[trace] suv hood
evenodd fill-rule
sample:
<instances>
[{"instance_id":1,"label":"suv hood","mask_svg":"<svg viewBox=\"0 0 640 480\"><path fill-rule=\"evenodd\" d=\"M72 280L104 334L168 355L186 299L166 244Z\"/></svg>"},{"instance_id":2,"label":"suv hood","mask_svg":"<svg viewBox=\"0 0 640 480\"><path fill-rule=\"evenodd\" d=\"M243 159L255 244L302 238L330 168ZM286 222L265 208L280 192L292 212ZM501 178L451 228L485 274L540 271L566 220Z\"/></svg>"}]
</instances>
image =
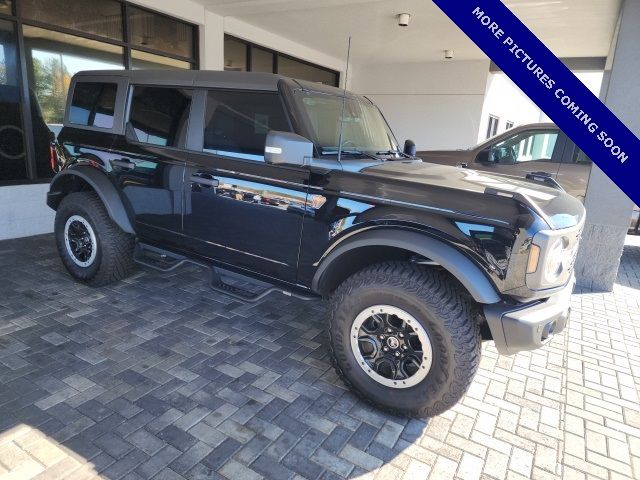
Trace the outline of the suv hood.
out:
<instances>
[{"instance_id":1,"label":"suv hood","mask_svg":"<svg viewBox=\"0 0 640 480\"><path fill-rule=\"evenodd\" d=\"M391 179L444 191L445 195L454 195L458 192L505 197L505 201L515 200L525 204L535 211L554 229L569 228L581 222L586 211L580 201L562 191L523 179L519 180L499 175L495 175L470 169L454 167L417 161L389 161L362 169L361 173L390 180Z\"/></svg>"}]
</instances>

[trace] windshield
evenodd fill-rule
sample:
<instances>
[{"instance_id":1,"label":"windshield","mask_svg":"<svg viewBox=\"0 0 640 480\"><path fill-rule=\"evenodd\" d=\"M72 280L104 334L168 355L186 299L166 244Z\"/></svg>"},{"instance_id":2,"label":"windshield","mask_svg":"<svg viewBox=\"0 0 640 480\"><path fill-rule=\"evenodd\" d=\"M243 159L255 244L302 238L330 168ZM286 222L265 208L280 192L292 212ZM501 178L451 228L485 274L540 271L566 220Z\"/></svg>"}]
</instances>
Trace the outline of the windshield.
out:
<instances>
[{"instance_id":1,"label":"windshield","mask_svg":"<svg viewBox=\"0 0 640 480\"><path fill-rule=\"evenodd\" d=\"M365 99L352 98L345 99L344 106L342 145L343 152L363 152L383 154L397 152L398 148L396 141L385 120L377 107ZM330 94L299 90L294 93L306 114L313 131L314 139L323 154L336 154L339 149L341 118L343 107L343 97Z\"/></svg>"}]
</instances>

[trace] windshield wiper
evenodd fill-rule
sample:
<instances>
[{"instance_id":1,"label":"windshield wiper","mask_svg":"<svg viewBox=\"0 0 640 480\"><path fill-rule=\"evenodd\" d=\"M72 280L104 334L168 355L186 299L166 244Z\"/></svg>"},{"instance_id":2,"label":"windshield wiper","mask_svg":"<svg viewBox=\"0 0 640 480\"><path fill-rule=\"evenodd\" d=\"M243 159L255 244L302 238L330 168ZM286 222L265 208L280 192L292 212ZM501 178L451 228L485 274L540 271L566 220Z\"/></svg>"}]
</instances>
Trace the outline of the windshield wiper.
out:
<instances>
[{"instance_id":1,"label":"windshield wiper","mask_svg":"<svg viewBox=\"0 0 640 480\"><path fill-rule=\"evenodd\" d=\"M381 158L369 153L355 149L343 150L339 152L337 147L336 149L323 149L321 153L323 155L338 155L338 152L342 156L364 156L375 160L382 161L386 161L385 159Z\"/></svg>"}]
</instances>

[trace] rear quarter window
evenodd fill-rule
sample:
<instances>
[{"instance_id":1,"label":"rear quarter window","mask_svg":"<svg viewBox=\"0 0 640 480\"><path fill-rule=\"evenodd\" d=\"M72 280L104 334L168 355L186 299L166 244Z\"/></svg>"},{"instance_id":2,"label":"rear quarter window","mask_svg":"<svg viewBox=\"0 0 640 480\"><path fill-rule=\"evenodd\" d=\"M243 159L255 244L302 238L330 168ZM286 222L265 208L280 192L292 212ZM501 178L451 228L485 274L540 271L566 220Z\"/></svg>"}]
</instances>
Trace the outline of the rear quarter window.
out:
<instances>
[{"instance_id":1,"label":"rear quarter window","mask_svg":"<svg viewBox=\"0 0 640 480\"><path fill-rule=\"evenodd\" d=\"M117 83L83 82L78 82L75 86L69 112L69 123L79 125L110 129L114 124L114 117L117 89Z\"/></svg>"}]
</instances>

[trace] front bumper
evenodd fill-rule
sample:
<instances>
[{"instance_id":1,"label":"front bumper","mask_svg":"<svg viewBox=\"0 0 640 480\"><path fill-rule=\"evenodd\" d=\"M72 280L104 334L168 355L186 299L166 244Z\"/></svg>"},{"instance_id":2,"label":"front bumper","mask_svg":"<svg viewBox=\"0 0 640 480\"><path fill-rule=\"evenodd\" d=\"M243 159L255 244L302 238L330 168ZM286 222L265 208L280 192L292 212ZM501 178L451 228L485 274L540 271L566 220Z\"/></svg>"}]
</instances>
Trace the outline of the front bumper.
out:
<instances>
[{"instance_id":1,"label":"front bumper","mask_svg":"<svg viewBox=\"0 0 640 480\"><path fill-rule=\"evenodd\" d=\"M552 337L564 329L569 318L571 310L570 303L571 297L575 284L575 277L572 277L564 288L544 301L540 301L520 306L507 305L503 303L484 305L484 313L496 347L500 354L511 355L520 351L537 349L549 342Z\"/></svg>"}]
</instances>

